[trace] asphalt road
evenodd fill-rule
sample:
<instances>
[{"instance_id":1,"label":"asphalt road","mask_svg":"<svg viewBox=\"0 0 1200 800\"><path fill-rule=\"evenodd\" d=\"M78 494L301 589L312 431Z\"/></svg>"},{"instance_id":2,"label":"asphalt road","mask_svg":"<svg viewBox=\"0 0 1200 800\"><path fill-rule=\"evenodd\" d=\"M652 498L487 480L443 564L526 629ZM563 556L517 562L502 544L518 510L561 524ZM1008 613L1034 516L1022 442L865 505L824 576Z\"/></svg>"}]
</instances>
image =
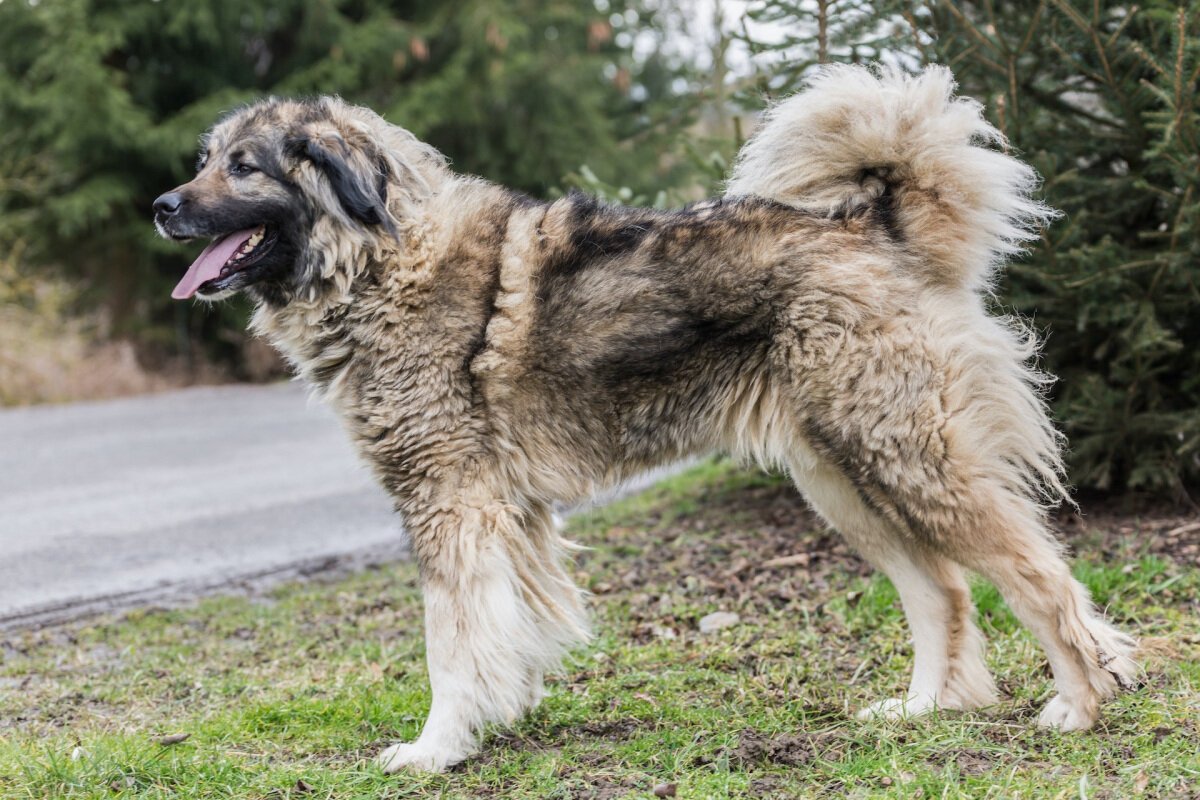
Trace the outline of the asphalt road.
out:
<instances>
[{"instance_id":1,"label":"asphalt road","mask_svg":"<svg viewBox=\"0 0 1200 800\"><path fill-rule=\"evenodd\" d=\"M44 623L99 610L189 596L241 583L255 583L367 561L404 556L401 529L386 497L357 459L331 410L308 399L301 385L285 384L265 387L212 387L108 402L0 411L0 627Z\"/></svg>"}]
</instances>

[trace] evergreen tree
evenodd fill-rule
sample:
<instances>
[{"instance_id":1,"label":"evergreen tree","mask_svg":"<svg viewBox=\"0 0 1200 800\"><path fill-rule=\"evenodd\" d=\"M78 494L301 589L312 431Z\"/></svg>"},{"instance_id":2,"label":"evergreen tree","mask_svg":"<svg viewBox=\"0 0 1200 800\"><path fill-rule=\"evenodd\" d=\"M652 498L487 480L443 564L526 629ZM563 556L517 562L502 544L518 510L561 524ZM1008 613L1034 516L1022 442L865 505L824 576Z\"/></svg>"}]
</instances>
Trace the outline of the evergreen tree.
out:
<instances>
[{"instance_id":1,"label":"evergreen tree","mask_svg":"<svg viewBox=\"0 0 1200 800\"><path fill-rule=\"evenodd\" d=\"M651 23L649 12L630 14L631 4L610 0L604 13L583 0L337 0L317 3L310 0L196 0L182 3L123 0L59 0L37 3L0 1L0 252L21 254L23 270L57 267L84 282L86 302L105 305L119 333L156 345L161 352L187 351L193 342L217 343L217 355L236 360L247 310L242 302L222 304L214 310L169 301L169 289L187 264L184 250L154 236L149 206L158 193L189 179L198 136L223 111L264 95L333 93L366 104L443 150L458 168L541 195L586 161L603 177L647 189L662 183L653 136L644 136L637 148L622 145L654 116L654 85L637 87L640 68L655 64L653 57L633 59L631 29Z\"/></svg>"},{"instance_id":2,"label":"evergreen tree","mask_svg":"<svg viewBox=\"0 0 1200 800\"><path fill-rule=\"evenodd\" d=\"M831 60L856 60L872 49L889 62L938 62L952 66L963 92L980 99L1013 148L1045 175L1044 198L1065 213L1023 262L1011 265L996 301L1003 311L1015 307L1045 334L1044 366L1060 377L1053 399L1058 418L1070 437L1071 478L1081 489L1136 490L1182 496L1200 484L1200 115L1195 104L1200 70L1200 1L1149 0L1139 5L1071 0L1008 3L942 2L887 2L876 4L869 22L856 18L838 47L827 48ZM819 32L822 4L803 0L767 0L754 12L802 29ZM807 67L820 56L809 40Z\"/></svg>"}]
</instances>

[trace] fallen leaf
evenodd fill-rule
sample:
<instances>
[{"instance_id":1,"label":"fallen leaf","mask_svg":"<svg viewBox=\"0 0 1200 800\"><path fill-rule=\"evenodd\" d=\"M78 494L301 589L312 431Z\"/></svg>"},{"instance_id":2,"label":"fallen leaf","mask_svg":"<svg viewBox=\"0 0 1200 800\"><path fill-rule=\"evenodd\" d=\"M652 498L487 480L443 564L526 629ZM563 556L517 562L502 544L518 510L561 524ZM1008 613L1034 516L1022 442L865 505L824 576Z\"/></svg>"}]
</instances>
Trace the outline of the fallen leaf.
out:
<instances>
[{"instance_id":1,"label":"fallen leaf","mask_svg":"<svg viewBox=\"0 0 1200 800\"><path fill-rule=\"evenodd\" d=\"M642 700L657 709L659 706L658 702L648 694L639 692L633 695L634 698Z\"/></svg>"},{"instance_id":2,"label":"fallen leaf","mask_svg":"<svg viewBox=\"0 0 1200 800\"><path fill-rule=\"evenodd\" d=\"M161 746L172 746L183 742L190 738L191 733L176 733L159 737L154 741Z\"/></svg>"},{"instance_id":3,"label":"fallen leaf","mask_svg":"<svg viewBox=\"0 0 1200 800\"><path fill-rule=\"evenodd\" d=\"M1133 783L1133 787L1135 794L1143 794L1148 786L1150 778L1148 774L1144 771L1139 771L1135 777Z\"/></svg>"},{"instance_id":4,"label":"fallen leaf","mask_svg":"<svg viewBox=\"0 0 1200 800\"><path fill-rule=\"evenodd\" d=\"M810 556L807 552L790 555L771 559L763 562L760 566L761 569L766 569L796 566L806 566L810 560Z\"/></svg>"},{"instance_id":5,"label":"fallen leaf","mask_svg":"<svg viewBox=\"0 0 1200 800\"><path fill-rule=\"evenodd\" d=\"M722 629L730 627L740 622L740 615L730 612L719 611L710 614L700 619L698 624L699 630L702 634L712 633Z\"/></svg>"}]
</instances>

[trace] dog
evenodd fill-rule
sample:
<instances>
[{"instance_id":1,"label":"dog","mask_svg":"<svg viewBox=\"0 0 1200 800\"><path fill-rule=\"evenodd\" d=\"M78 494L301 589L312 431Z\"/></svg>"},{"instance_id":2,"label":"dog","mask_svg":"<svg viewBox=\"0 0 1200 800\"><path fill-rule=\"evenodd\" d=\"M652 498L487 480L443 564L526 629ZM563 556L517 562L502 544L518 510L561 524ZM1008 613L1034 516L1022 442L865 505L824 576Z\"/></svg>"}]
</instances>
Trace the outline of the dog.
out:
<instances>
[{"instance_id":1,"label":"dog","mask_svg":"<svg viewBox=\"0 0 1200 800\"><path fill-rule=\"evenodd\" d=\"M1066 498L1059 440L1042 396L1049 379L1035 368L1036 339L1019 321L989 314L986 299L996 269L1054 215L1032 197L1038 176L1004 149L1004 139L940 66L912 76L890 68L826 67L799 93L771 108L739 156L724 196L671 211L610 206L577 192L547 203L450 170L439 152L372 112L334 98L264 100L227 115L204 137L197 176L154 202L156 227L170 239L212 238L172 295L211 301L244 291L257 303L250 328L274 344L307 382L334 407L404 521L421 575L432 705L420 736L378 756L384 770L442 770L477 753L484 725L514 722L543 696L543 675L589 635L583 598L565 568L573 548L555 527L554 504L578 502L653 467L716 450L787 472L814 508L895 584L912 632L915 665L907 694L869 706L859 716L901 717L939 709L976 709L996 702L964 570L991 580L1047 652L1057 690L1038 722L1067 731L1091 727L1103 701L1136 681L1135 641L1103 620L1071 573L1047 520L1047 509Z\"/></svg>"}]
</instances>

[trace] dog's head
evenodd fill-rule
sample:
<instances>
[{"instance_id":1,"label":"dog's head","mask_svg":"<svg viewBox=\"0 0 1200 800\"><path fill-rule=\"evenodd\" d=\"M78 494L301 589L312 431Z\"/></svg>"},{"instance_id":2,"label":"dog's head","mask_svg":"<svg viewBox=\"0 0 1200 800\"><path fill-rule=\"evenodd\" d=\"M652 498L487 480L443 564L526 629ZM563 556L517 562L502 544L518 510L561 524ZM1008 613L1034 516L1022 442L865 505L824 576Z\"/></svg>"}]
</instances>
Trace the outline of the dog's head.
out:
<instances>
[{"instance_id":1,"label":"dog's head","mask_svg":"<svg viewBox=\"0 0 1200 800\"><path fill-rule=\"evenodd\" d=\"M397 235L420 219L421 207L447 172L442 156L404 130L389 124L373 112L329 97L306 101L268 99L234 112L219 122L203 137L195 178L161 196L154 202L155 224L161 235L175 240L212 239L173 292L173 297L216 300L248 288L260 299L282 304L298 297L312 298L329 286L345 290L366 259L400 245Z\"/></svg>"}]
</instances>

